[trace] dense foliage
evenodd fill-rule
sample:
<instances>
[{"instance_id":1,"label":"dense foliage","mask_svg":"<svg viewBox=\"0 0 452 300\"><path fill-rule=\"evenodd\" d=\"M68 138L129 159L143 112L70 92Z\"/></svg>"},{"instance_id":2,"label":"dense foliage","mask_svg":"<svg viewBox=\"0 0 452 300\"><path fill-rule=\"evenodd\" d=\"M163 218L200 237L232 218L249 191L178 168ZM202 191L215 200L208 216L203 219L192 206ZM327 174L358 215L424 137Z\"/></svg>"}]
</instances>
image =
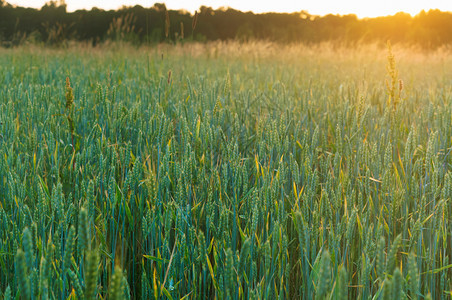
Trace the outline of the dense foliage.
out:
<instances>
[{"instance_id":1,"label":"dense foliage","mask_svg":"<svg viewBox=\"0 0 452 300\"><path fill-rule=\"evenodd\" d=\"M300 42L309 44L331 41L349 45L365 42L385 42L389 39L394 43L398 42L410 45L416 45L426 48L434 48L452 44L452 13L437 10L423 11L413 17L408 14L402 13L385 17L359 19L354 15L340 16L336 15L314 16L305 11L290 14L275 13L255 14L251 12L243 12L228 8L214 10L210 7L203 6L198 10L196 26L193 30L193 15L185 11L167 10L164 4L157 3L147 9L141 6L126 7L116 11L105 11L100 9L80 10L73 12L66 12L66 6L51 1L40 9L14 7L0 0L0 40L6 45L16 45L26 42L45 43L59 46L69 40L83 41L95 44L109 40L124 40L138 44L166 41L195 40L201 41L212 40L263 40L283 43ZM166 33L166 17L168 13L168 37Z\"/></svg>"},{"instance_id":2,"label":"dense foliage","mask_svg":"<svg viewBox=\"0 0 452 300\"><path fill-rule=\"evenodd\" d=\"M189 299L331 299L370 299L421 298L430 294L435 300L449 297L451 280L452 114L452 57L450 53L423 54L374 48L342 49L275 46L271 44L229 44L219 43L150 48L86 49L82 47L65 50L28 48L0 49L0 293L6 299L92 299L96 298Z\"/></svg>"}]
</instances>

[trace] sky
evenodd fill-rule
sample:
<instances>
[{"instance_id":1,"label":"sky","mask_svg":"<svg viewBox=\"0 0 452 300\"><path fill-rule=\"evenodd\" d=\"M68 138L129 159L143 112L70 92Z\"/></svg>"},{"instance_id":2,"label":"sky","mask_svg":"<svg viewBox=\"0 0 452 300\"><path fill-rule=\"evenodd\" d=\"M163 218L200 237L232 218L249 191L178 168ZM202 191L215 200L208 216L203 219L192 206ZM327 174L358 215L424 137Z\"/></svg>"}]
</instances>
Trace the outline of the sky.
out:
<instances>
[{"instance_id":1,"label":"sky","mask_svg":"<svg viewBox=\"0 0 452 300\"><path fill-rule=\"evenodd\" d=\"M452 0L275 0L255 0L251 1L245 0L138 0L66 0L67 7L68 11L74 11L78 9L90 9L94 7L106 9L117 9L123 5L132 6L138 4L144 7L150 7L156 2L164 2L168 9L183 9L193 12L202 5L209 6L215 9L222 7L231 7L238 10L245 11L252 11L256 13L267 12L297 12L304 10L313 15L340 14L356 14L359 18L392 15L398 12L403 11L414 15L418 13L422 10L437 9L444 11L452 11ZM6 0L7 3L28 7L40 8L48 1L44 0Z\"/></svg>"}]
</instances>

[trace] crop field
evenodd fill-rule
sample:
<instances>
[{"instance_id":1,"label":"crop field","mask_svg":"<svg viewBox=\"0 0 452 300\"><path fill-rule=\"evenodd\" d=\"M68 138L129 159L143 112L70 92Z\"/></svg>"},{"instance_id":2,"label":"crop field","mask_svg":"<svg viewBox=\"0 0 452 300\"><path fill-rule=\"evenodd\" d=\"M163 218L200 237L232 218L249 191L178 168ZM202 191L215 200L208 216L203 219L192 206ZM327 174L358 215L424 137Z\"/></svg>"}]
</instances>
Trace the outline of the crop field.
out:
<instances>
[{"instance_id":1,"label":"crop field","mask_svg":"<svg viewBox=\"0 0 452 300\"><path fill-rule=\"evenodd\" d=\"M0 299L435 299L452 298L452 52L446 49L429 52L392 46L335 47L329 44L314 46L210 42L135 48L119 44L90 48L79 44L60 49L31 46L0 50Z\"/></svg>"}]
</instances>

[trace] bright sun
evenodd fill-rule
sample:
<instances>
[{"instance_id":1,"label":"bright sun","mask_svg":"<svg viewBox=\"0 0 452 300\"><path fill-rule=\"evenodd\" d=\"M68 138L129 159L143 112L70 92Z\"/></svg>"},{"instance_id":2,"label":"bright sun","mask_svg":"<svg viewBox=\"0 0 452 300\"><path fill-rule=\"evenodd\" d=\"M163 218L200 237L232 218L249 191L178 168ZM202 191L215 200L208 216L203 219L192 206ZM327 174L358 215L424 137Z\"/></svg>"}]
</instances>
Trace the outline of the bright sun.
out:
<instances>
[{"instance_id":1,"label":"bright sun","mask_svg":"<svg viewBox=\"0 0 452 300\"><path fill-rule=\"evenodd\" d=\"M382 0L378 1L370 0L319 0L313 1L291 0L266 1L256 0L252 1L234 0L190 0L192 1L180 0L113 0L108 1L100 0L66 0L67 6L69 11L73 11L79 9L89 9L94 6L105 9L117 9L123 5L132 6L137 4L147 7L151 6L156 2L164 2L169 9L185 9L192 12L198 9L201 5L210 6L215 9L228 6L243 11L252 11L256 13L267 12L297 12L303 10L315 15L338 14L356 14L359 18L392 15L401 11L414 15L418 14L421 10L438 9L445 11L452 11L452 1L444 0ZM23 6L41 8L48 0L7 0L9 3Z\"/></svg>"}]
</instances>

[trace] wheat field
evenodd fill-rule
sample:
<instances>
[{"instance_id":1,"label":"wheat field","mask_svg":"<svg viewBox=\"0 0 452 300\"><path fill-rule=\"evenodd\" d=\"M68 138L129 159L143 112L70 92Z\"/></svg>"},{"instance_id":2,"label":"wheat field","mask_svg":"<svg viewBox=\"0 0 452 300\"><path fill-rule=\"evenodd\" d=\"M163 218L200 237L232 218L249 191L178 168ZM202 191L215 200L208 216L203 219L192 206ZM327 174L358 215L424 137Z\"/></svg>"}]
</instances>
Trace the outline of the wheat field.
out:
<instances>
[{"instance_id":1,"label":"wheat field","mask_svg":"<svg viewBox=\"0 0 452 300\"><path fill-rule=\"evenodd\" d=\"M314 46L211 42L136 48L120 44L91 48L77 43L61 50L31 46L0 50L0 295L5 299L444 299L451 299L452 211L452 51L445 49L429 52L392 46L370 45L353 48L325 44Z\"/></svg>"}]
</instances>

